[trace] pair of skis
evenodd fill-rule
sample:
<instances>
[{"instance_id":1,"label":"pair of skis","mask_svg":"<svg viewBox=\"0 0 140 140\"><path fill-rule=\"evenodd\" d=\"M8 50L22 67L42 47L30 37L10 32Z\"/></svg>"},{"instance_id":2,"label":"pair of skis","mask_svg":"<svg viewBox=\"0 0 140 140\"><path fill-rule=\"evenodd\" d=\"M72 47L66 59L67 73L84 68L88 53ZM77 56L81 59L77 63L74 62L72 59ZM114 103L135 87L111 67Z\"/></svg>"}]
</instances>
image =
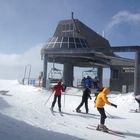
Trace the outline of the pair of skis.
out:
<instances>
[{"instance_id":1,"label":"pair of skis","mask_svg":"<svg viewBox=\"0 0 140 140\"><path fill-rule=\"evenodd\" d=\"M116 130L107 129L107 131L103 131L95 129L98 127L95 125L89 125L85 128L92 130L100 131L101 132L109 134L120 137L123 137L124 139L125 136L123 132L115 131Z\"/></svg>"},{"instance_id":2,"label":"pair of skis","mask_svg":"<svg viewBox=\"0 0 140 140\"><path fill-rule=\"evenodd\" d=\"M92 113L87 113L80 110L77 112L76 110L72 110L72 112L75 112L81 114L90 115L99 116L99 115Z\"/></svg>"},{"instance_id":3,"label":"pair of skis","mask_svg":"<svg viewBox=\"0 0 140 140\"><path fill-rule=\"evenodd\" d=\"M62 112L60 111L55 111L50 108L52 114L55 115L55 113L59 113L61 115L59 116L64 116Z\"/></svg>"},{"instance_id":4,"label":"pair of skis","mask_svg":"<svg viewBox=\"0 0 140 140\"><path fill-rule=\"evenodd\" d=\"M8 94L9 90L0 90L0 94L3 95L8 95L7 92Z\"/></svg>"}]
</instances>

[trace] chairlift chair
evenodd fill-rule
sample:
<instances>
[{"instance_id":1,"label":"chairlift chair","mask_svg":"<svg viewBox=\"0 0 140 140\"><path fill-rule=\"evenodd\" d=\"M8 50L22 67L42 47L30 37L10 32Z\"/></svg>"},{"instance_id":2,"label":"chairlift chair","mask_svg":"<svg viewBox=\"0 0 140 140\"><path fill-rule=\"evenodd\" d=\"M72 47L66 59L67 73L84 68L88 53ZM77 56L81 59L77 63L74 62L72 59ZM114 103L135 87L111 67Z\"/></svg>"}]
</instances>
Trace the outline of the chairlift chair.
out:
<instances>
[{"instance_id":1,"label":"chairlift chair","mask_svg":"<svg viewBox=\"0 0 140 140\"><path fill-rule=\"evenodd\" d=\"M83 71L82 74L82 78L85 77L89 76L93 78L95 78L97 75L97 69L93 68L91 70Z\"/></svg>"},{"instance_id":2,"label":"chairlift chair","mask_svg":"<svg viewBox=\"0 0 140 140\"><path fill-rule=\"evenodd\" d=\"M59 80L62 79L63 74L62 70L58 69L54 67L52 68L51 69L48 75L48 80L49 78L50 83L55 83Z\"/></svg>"}]
</instances>

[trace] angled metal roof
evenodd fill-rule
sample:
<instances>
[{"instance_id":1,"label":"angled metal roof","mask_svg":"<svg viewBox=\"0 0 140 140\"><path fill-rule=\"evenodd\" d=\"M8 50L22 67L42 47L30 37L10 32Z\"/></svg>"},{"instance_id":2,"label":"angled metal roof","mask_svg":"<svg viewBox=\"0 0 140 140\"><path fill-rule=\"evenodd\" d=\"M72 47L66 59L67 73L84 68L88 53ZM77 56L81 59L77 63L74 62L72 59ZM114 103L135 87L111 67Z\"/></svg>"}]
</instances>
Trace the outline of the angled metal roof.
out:
<instances>
[{"instance_id":1,"label":"angled metal roof","mask_svg":"<svg viewBox=\"0 0 140 140\"><path fill-rule=\"evenodd\" d=\"M49 62L64 63L71 63L75 66L84 67L97 66L108 67L112 65L119 65L134 66L134 61L129 59L122 58L117 56L113 53L112 48L109 43L109 41L101 36L77 19L71 19L69 20L64 20L60 21L53 36L48 41L42 49L41 52L42 55L47 54L48 56L48 60Z\"/></svg>"}]
</instances>

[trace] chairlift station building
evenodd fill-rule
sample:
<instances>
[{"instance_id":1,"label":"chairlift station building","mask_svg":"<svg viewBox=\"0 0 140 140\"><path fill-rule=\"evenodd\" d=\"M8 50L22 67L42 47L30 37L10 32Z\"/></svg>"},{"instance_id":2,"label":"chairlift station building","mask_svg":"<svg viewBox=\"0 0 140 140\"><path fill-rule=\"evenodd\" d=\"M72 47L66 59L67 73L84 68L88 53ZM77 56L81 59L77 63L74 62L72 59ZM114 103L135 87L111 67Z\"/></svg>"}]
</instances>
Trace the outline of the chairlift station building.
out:
<instances>
[{"instance_id":1,"label":"chairlift station building","mask_svg":"<svg viewBox=\"0 0 140 140\"><path fill-rule=\"evenodd\" d=\"M74 19L72 14L72 19L60 21L53 36L48 41L41 51L41 55L43 56L44 65L43 72L43 87L45 88L46 87L47 75L47 63L49 62L53 62L63 64L63 82L68 86L73 86L73 80L74 66L81 67L90 67L97 68L97 74L99 79L102 83L103 72L103 68L110 68L110 89L114 91L122 91L122 88L125 84L127 91L134 91L135 95L140 94L140 46L113 46L115 47L110 46L109 41L91 29L83 23L77 19ZM123 58L115 55L114 52L135 52L136 57L135 60Z\"/></svg>"}]
</instances>

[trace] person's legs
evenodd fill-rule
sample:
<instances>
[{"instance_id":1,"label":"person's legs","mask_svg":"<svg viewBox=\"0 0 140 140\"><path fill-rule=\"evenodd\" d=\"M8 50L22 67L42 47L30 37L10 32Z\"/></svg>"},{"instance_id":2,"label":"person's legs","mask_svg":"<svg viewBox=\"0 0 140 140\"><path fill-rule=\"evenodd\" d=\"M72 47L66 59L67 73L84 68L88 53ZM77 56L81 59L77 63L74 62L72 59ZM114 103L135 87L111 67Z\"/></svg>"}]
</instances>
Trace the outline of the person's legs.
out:
<instances>
[{"instance_id":1,"label":"person's legs","mask_svg":"<svg viewBox=\"0 0 140 140\"><path fill-rule=\"evenodd\" d=\"M135 99L139 105L139 112L140 110L140 100L136 98Z\"/></svg>"},{"instance_id":2,"label":"person's legs","mask_svg":"<svg viewBox=\"0 0 140 140\"><path fill-rule=\"evenodd\" d=\"M99 112L101 116L100 123L101 124L97 126L97 128L98 130L107 131L108 128L103 124L105 124L105 120L107 117L105 113L105 112L104 108L97 108L97 109Z\"/></svg>"},{"instance_id":3,"label":"person's legs","mask_svg":"<svg viewBox=\"0 0 140 140\"><path fill-rule=\"evenodd\" d=\"M104 108L97 108L101 116L100 123L101 124L103 124L104 126L105 122L106 117L107 119Z\"/></svg>"},{"instance_id":4,"label":"person's legs","mask_svg":"<svg viewBox=\"0 0 140 140\"><path fill-rule=\"evenodd\" d=\"M84 103L84 100L82 100L78 107L77 106L76 110L78 113L80 109L83 105Z\"/></svg>"},{"instance_id":5,"label":"person's legs","mask_svg":"<svg viewBox=\"0 0 140 140\"><path fill-rule=\"evenodd\" d=\"M87 114L89 110L88 107L88 99L85 100L85 106L86 112Z\"/></svg>"},{"instance_id":6,"label":"person's legs","mask_svg":"<svg viewBox=\"0 0 140 140\"><path fill-rule=\"evenodd\" d=\"M58 96L58 104L59 110L61 113L61 96L62 95Z\"/></svg>"},{"instance_id":7,"label":"person's legs","mask_svg":"<svg viewBox=\"0 0 140 140\"><path fill-rule=\"evenodd\" d=\"M53 108L55 105L57 97L58 96L54 95L54 99L52 103L51 109L53 110Z\"/></svg>"}]
</instances>

